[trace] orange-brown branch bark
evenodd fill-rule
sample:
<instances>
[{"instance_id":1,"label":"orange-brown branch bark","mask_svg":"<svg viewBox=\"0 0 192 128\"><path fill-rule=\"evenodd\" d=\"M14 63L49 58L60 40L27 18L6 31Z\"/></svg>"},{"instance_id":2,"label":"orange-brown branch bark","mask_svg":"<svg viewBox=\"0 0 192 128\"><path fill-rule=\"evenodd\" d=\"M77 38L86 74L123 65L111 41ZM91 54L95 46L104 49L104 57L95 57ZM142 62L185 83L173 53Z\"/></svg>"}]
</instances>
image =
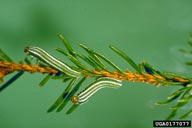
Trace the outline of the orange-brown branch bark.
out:
<instances>
[{"instance_id":1,"label":"orange-brown branch bark","mask_svg":"<svg viewBox=\"0 0 192 128\"><path fill-rule=\"evenodd\" d=\"M141 74L140 73L127 71L122 73L116 72L110 73L106 71L100 70L102 71L94 70L93 72L98 75L100 75L117 79L122 80L126 80L134 82L139 82L150 83L156 85L166 85L166 82L176 82L187 83L191 82L187 79L180 77L172 76L168 77L171 79L168 79L162 76L155 74L149 74L145 73ZM36 65L18 64L10 62L8 62L0 61L0 82L2 82L4 77L9 74L15 71L26 71L31 73L40 72L38 73L43 73L56 74L58 71L50 67L43 67ZM84 72L83 69L82 72Z\"/></svg>"},{"instance_id":2,"label":"orange-brown branch bark","mask_svg":"<svg viewBox=\"0 0 192 128\"><path fill-rule=\"evenodd\" d=\"M3 77L4 77L9 74L15 71L26 71L31 73L40 72L38 73L43 73L56 74L58 71L49 67L43 67L35 65L19 64L14 63L10 62L8 62L0 61L0 82L3 81Z\"/></svg>"}]
</instances>

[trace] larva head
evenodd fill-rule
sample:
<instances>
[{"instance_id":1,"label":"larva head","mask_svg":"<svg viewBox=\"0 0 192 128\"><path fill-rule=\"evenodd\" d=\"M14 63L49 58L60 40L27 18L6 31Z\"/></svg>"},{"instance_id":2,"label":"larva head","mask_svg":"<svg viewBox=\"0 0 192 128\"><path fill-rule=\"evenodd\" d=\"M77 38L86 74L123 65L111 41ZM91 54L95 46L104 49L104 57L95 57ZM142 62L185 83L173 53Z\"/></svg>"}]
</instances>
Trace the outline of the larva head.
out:
<instances>
[{"instance_id":1,"label":"larva head","mask_svg":"<svg viewBox=\"0 0 192 128\"><path fill-rule=\"evenodd\" d=\"M74 104L78 103L78 96L73 96L71 99L71 100Z\"/></svg>"},{"instance_id":2,"label":"larva head","mask_svg":"<svg viewBox=\"0 0 192 128\"><path fill-rule=\"evenodd\" d=\"M26 54L29 50L29 47L25 47L24 51Z\"/></svg>"}]
</instances>

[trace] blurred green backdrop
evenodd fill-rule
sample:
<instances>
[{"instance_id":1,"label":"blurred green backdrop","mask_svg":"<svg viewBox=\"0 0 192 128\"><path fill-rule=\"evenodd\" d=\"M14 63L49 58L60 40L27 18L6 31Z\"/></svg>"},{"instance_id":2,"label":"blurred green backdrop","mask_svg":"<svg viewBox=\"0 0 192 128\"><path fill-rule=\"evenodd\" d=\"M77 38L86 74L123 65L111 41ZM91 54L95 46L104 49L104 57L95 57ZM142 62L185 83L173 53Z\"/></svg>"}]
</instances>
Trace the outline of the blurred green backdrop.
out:
<instances>
[{"instance_id":1,"label":"blurred green backdrop","mask_svg":"<svg viewBox=\"0 0 192 128\"><path fill-rule=\"evenodd\" d=\"M63 46L57 36L57 32L65 35L71 43L74 48L80 50L77 43L82 42L90 47L95 49L108 56L124 69L128 69L132 70L126 63L109 49L107 45L112 44L125 51L137 62L146 60L160 70L174 72L186 75L190 75L191 68L184 65L185 60L192 58L185 56L178 52L178 48L183 48L187 47L188 33L192 31L192 0L149 0L138 1L130 0L99 0L95 1L87 0L56 0L52 1L48 0L35 0L31 1L27 0L0 0L0 47L17 62L25 57L23 50L25 46L38 46L63 59L61 55L55 52L54 48ZM117 90L106 89L102 90L92 97L90 101L78 108L75 112L70 115L65 115L65 110L59 113L54 112L47 114L45 110L53 103L66 86L60 81L51 80L44 88L37 87L43 76L39 74L32 75L25 72L25 75L0 94L0 128L76 128L99 128L109 127L112 128L126 128L130 127L141 128L151 128L153 120L163 119L167 116L169 111L167 106L163 107L154 106L154 102L164 100L168 94L175 90L175 88L169 87L161 87L157 88L151 85L136 83L124 82L123 87Z\"/></svg>"}]
</instances>

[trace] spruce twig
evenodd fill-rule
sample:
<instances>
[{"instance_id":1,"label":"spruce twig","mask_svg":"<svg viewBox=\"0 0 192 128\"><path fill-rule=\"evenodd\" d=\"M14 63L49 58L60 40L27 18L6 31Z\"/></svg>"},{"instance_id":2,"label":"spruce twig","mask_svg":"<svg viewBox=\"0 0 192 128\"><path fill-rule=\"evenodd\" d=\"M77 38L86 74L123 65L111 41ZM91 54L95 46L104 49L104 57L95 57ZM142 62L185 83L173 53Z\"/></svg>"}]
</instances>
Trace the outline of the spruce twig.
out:
<instances>
[{"instance_id":1,"label":"spruce twig","mask_svg":"<svg viewBox=\"0 0 192 128\"><path fill-rule=\"evenodd\" d=\"M3 78L12 73L19 72L9 80L0 86L0 91L4 90L8 86L21 76L25 72L33 73L38 72L38 73L47 74L45 78L40 82L39 86L43 87L49 79L63 79L63 82L67 83L69 81L68 85L52 106L49 108L47 112L51 112L55 110L58 112L62 110L67 104L70 100L74 103L71 108L67 111L67 115L71 113L81 104L77 102L78 100L78 95L85 93L85 96L90 96L94 94L99 86L104 87L104 82L120 85L119 81L125 81L138 82L149 83L157 86L161 85L166 86L176 85L181 87L181 88L172 93L167 99L166 101L161 102L157 102L156 105L165 105L171 102L176 101L176 105L171 108L173 112L166 118L169 120L175 117L180 108L181 108L187 104L192 100L191 92L192 86L192 79L187 77L182 76L177 74L162 72L156 69L152 66L146 62L138 64L130 57L126 53L114 46L110 45L110 49L116 53L132 66L135 71L124 71L118 66L104 55L92 49L85 45L81 44L80 43L80 47L88 53L88 55L84 55L75 51L67 40L63 35L59 34L59 37L62 41L65 47L65 50L61 48L56 48L56 51L60 52L70 60L75 66L66 65L60 61L56 59L41 49L39 48L34 48L30 49L28 46L25 50L30 55L34 57L39 61L34 65L31 59L27 56L25 60L27 64L21 63L16 63L7 55L0 49L0 82L3 82ZM85 88L84 92L76 93L87 78L94 78L95 81ZM185 118L191 115L192 111L191 109L179 118ZM192 53L185 50L179 50L184 53L190 54ZM74 72L72 71L77 72L70 77L70 72ZM188 45L192 46L191 40ZM104 80L100 81L100 78L104 78ZM48 62L54 60L54 62ZM192 62L187 62L190 64ZM64 71L68 71L67 73Z\"/></svg>"}]
</instances>

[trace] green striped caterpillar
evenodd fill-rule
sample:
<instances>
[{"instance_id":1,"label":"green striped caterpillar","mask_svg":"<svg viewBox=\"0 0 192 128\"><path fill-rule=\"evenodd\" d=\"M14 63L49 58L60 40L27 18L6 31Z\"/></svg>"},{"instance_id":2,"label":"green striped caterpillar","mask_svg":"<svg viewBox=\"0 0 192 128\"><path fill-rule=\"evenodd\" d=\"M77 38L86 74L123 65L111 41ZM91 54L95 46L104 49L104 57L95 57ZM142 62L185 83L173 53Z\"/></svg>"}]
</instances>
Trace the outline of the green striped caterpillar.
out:
<instances>
[{"instance_id":1,"label":"green striped caterpillar","mask_svg":"<svg viewBox=\"0 0 192 128\"><path fill-rule=\"evenodd\" d=\"M63 62L56 58L51 55L42 49L38 47L26 47L24 51L25 52L26 52L33 56L34 57L38 58L39 59L45 63L59 71L68 75L72 77L77 77L81 75L81 73L73 69L69 66Z\"/></svg>"},{"instance_id":2,"label":"green striped caterpillar","mask_svg":"<svg viewBox=\"0 0 192 128\"><path fill-rule=\"evenodd\" d=\"M73 96L71 100L74 104L80 104L84 103L89 100L90 97L98 91L103 88L117 88L121 86L122 86L121 80L113 79L115 78L106 77L103 77L99 78L88 86L86 89L81 92L76 96Z\"/></svg>"}]
</instances>

